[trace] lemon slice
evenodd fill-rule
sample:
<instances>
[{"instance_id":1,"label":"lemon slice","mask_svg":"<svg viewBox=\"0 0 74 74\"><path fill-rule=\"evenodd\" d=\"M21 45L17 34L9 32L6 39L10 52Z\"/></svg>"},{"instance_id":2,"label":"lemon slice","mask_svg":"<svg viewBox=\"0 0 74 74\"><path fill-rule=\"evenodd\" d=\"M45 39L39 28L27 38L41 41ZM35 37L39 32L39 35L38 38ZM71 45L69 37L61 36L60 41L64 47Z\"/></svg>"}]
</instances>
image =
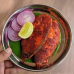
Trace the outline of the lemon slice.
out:
<instances>
[{"instance_id":1,"label":"lemon slice","mask_svg":"<svg viewBox=\"0 0 74 74\"><path fill-rule=\"evenodd\" d=\"M30 22L26 22L28 23L25 23L18 34L19 36L20 37L24 39L28 38L29 37L30 37L33 32L33 24Z\"/></svg>"}]
</instances>

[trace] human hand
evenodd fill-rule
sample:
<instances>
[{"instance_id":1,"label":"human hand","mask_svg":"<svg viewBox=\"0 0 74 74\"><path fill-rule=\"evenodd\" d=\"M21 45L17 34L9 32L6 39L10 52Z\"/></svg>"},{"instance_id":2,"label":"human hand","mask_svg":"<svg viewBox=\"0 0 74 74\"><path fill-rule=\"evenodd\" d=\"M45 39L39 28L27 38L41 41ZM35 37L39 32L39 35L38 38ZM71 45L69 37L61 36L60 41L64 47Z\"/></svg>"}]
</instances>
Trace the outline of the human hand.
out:
<instances>
[{"instance_id":1,"label":"human hand","mask_svg":"<svg viewBox=\"0 0 74 74\"><path fill-rule=\"evenodd\" d=\"M18 67L16 67L13 63L8 60L5 60L11 55L12 51L11 48L7 48L7 49L0 52L0 74L15 74L19 73L22 69ZM1 34L0 36L0 45L1 43Z\"/></svg>"}]
</instances>

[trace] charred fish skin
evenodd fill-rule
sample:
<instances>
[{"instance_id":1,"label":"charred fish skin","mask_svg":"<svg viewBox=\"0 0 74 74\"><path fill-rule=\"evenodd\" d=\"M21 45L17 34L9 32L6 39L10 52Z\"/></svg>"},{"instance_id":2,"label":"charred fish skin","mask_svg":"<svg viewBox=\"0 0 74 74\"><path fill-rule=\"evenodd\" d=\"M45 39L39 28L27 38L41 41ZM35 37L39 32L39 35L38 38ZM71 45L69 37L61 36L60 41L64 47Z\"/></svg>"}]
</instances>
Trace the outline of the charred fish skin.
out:
<instances>
[{"instance_id":1,"label":"charred fish skin","mask_svg":"<svg viewBox=\"0 0 74 74\"><path fill-rule=\"evenodd\" d=\"M55 20L53 20L52 23L52 25L50 29L49 28L49 32L46 40L39 51L35 54L35 58L36 68L39 69L45 65L46 64L47 65L48 60L51 56L55 50L60 40L60 31L58 26L58 22Z\"/></svg>"},{"instance_id":2,"label":"charred fish skin","mask_svg":"<svg viewBox=\"0 0 74 74\"><path fill-rule=\"evenodd\" d=\"M52 20L50 16L46 14L41 14L43 15L37 15L35 18L35 20L33 24L34 28L34 32L33 33L29 38L25 39L23 39L21 43L22 47L22 57L21 55L22 60L24 60L32 57L35 53L35 52L41 43L44 39L46 35L46 33L48 30L49 28L50 30ZM48 26L48 24L49 24L49 25Z\"/></svg>"}]
</instances>

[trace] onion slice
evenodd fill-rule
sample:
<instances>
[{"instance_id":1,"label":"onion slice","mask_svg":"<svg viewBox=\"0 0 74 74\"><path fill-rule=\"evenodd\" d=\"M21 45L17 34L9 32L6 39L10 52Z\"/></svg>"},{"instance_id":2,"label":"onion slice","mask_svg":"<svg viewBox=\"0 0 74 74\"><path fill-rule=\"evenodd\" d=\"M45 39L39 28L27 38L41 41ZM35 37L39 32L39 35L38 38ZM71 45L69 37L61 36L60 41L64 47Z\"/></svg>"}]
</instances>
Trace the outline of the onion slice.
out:
<instances>
[{"instance_id":1,"label":"onion slice","mask_svg":"<svg viewBox=\"0 0 74 74\"><path fill-rule=\"evenodd\" d=\"M21 12L25 11L29 11L32 12L33 10L34 9L30 9L26 8L21 11Z\"/></svg>"},{"instance_id":2,"label":"onion slice","mask_svg":"<svg viewBox=\"0 0 74 74\"><path fill-rule=\"evenodd\" d=\"M26 11L20 13L17 17L17 23L18 21L19 25L23 26L25 23L29 22L33 23L35 19L35 17L33 13L31 12L33 11L30 11L26 10L28 11L24 10Z\"/></svg>"},{"instance_id":3,"label":"onion slice","mask_svg":"<svg viewBox=\"0 0 74 74\"><path fill-rule=\"evenodd\" d=\"M8 42L8 27L6 27L4 35L5 36L5 40L7 47L9 47Z\"/></svg>"},{"instance_id":4,"label":"onion slice","mask_svg":"<svg viewBox=\"0 0 74 74\"><path fill-rule=\"evenodd\" d=\"M8 32L8 38L12 41L18 41L22 39L18 36L18 32L14 30L10 27L10 24L7 29L9 30L7 30Z\"/></svg>"},{"instance_id":5,"label":"onion slice","mask_svg":"<svg viewBox=\"0 0 74 74\"><path fill-rule=\"evenodd\" d=\"M16 31L20 31L21 27L18 23L17 24L16 17L12 22L11 27Z\"/></svg>"},{"instance_id":6,"label":"onion slice","mask_svg":"<svg viewBox=\"0 0 74 74\"><path fill-rule=\"evenodd\" d=\"M13 21L16 17L17 19L17 17L19 13L17 13L13 15L10 19L10 21Z\"/></svg>"},{"instance_id":7,"label":"onion slice","mask_svg":"<svg viewBox=\"0 0 74 74\"><path fill-rule=\"evenodd\" d=\"M34 10L32 9L25 8L20 11L14 14L10 19L11 20L16 19L14 18L18 18L17 17L21 12L28 11L32 12Z\"/></svg>"}]
</instances>

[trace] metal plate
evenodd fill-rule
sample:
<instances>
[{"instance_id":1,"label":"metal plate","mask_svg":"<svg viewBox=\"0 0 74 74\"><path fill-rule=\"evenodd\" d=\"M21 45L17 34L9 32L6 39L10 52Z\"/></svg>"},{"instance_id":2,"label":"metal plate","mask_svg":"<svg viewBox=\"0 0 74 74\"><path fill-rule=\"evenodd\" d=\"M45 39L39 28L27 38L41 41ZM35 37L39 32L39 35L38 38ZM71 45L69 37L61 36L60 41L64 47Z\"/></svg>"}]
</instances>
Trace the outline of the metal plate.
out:
<instances>
[{"instance_id":1,"label":"metal plate","mask_svg":"<svg viewBox=\"0 0 74 74\"><path fill-rule=\"evenodd\" d=\"M71 30L69 25L66 19L65 18L60 12L53 8L49 6L36 4L34 5L30 5L22 8L13 13L8 19L5 24L4 29L3 27L2 38L2 42L4 49L7 48L7 47L4 36L5 32L5 30L11 17L15 14L19 12L25 8L30 8L34 9L33 12L44 13L42 14L47 13L48 14L53 18L51 19L56 19L57 20L59 24L59 28L61 33L61 43L60 47L55 55L50 58L48 64L50 65L48 66L47 67L43 69L37 70L33 67L28 66L21 63L20 59L17 57L12 53L10 57L9 57L12 62L16 65L24 69L32 71L43 71L51 69L53 67L61 62L62 62L62 61L66 56L70 48L71 42ZM35 63L31 63L34 65L35 65Z\"/></svg>"}]
</instances>

